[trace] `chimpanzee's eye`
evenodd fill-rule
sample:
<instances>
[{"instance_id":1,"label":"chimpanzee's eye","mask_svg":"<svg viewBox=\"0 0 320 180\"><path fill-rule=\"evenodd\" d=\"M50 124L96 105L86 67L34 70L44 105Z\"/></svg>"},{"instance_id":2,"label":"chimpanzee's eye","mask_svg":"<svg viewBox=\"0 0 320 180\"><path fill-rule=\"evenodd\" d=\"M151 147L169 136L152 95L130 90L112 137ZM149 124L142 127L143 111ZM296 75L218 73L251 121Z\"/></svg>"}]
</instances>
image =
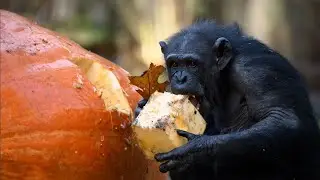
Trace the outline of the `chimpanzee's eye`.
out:
<instances>
[{"instance_id":1,"label":"chimpanzee's eye","mask_svg":"<svg viewBox=\"0 0 320 180\"><path fill-rule=\"evenodd\" d=\"M187 61L187 66L190 67L196 67L196 63L192 60L188 60L190 61Z\"/></svg>"},{"instance_id":2,"label":"chimpanzee's eye","mask_svg":"<svg viewBox=\"0 0 320 180\"><path fill-rule=\"evenodd\" d=\"M176 62L172 62L171 67L178 67L178 64Z\"/></svg>"}]
</instances>

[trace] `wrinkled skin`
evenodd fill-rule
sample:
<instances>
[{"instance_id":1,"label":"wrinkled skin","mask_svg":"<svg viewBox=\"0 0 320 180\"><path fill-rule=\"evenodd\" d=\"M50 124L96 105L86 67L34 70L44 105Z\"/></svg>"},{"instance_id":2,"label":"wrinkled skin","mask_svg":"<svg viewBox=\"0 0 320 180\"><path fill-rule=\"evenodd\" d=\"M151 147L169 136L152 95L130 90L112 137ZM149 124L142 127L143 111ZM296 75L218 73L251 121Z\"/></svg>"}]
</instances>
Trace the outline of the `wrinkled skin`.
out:
<instances>
[{"instance_id":1,"label":"wrinkled skin","mask_svg":"<svg viewBox=\"0 0 320 180\"><path fill-rule=\"evenodd\" d=\"M236 24L220 26L212 22L199 22L175 34L166 42L159 43L166 62L172 92L176 94L191 94L196 96L200 103L200 112L206 120L208 125L203 135L195 135L177 129L179 135L188 139L188 143L171 151L157 154L154 159L162 163L158 169L162 172L169 172L172 180L219 179L231 179L236 180L241 179L266 179L270 180L281 179L319 179L320 165L319 152L320 139L319 130L309 100L308 94L301 76L289 63L284 57L253 38L246 36ZM142 100L135 111L137 116L147 100Z\"/></svg>"}]
</instances>

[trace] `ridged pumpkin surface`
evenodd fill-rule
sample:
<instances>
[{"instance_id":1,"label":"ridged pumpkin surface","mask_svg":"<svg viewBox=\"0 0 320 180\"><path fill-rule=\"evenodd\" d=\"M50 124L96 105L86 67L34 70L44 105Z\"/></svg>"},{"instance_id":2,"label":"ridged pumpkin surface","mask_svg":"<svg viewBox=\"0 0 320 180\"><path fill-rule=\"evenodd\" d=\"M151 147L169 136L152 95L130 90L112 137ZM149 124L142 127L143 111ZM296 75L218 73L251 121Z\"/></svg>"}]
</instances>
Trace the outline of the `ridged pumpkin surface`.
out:
<instances>
[{"instance_id":1,"label":"ridged pumpkin surface","mask_svg":"<svg viewBox=\"0 0 320 180\"><path fill-rule=\"evenodd\" d=\"M78 180L120 180L124 179L135 180L149 179L155 180L165 179L164 175L158 172L158 166L152 162L147 161L139 149L132 141L132 132L130 127L132 111L140 97L135 90L135 86L130 86L127 72L111 62L82 48L75 43L16 14L6 11L0 10L0 19L1 87L1 151L0 174L1 179L59 180L63 179Z\"/></svg>"}]
</instances>

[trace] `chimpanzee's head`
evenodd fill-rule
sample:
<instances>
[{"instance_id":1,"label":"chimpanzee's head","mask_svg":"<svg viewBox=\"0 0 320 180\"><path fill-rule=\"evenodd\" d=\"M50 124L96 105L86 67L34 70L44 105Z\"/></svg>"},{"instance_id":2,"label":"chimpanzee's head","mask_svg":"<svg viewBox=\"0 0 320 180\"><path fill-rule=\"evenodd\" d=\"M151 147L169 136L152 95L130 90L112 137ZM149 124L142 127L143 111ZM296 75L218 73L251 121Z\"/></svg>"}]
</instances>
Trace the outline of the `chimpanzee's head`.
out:
<instances>
[{"instance_id":1,"label":"chimpanzee's head","mask_svg":"<svg viewBox=\"0 0 320 180\"><path fill-rule=\"evenodd\" d=\"M182 94L193 95L197 97L204 96L206 87L214 79L207 79L213 76L208 76L209 74L214 76L214 74L222 70L227 66L229 62L234 56L233 50L231 44L231 42L227 39L230 38L229 34L240 34L240 30L236 24L225 26L218 26L213 22L203 22L199 25L192 25L181 31L169 38L168 42L160 41L159 43L164 56L168 72L171 89L172 92L176 94Z\"/></svg>"}]
</instances>

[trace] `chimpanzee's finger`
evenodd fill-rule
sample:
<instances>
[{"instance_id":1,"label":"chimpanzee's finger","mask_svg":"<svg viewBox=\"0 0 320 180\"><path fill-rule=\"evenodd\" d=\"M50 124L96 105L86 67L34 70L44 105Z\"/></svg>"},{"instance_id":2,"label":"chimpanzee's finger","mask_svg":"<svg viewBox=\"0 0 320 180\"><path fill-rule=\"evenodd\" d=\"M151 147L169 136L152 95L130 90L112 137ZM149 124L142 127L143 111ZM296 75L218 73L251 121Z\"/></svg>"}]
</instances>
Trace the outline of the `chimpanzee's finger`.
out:
<instances>
[{"instance_id":1,"label":"chimpanzee's finger","mask_svg":"<svg viewBox=\"0 0 320 180\"><path fill-rule=\"evenodd\" d=\"M148 101L148 99L141 99L138 103L138 107L143 108L146 104Z\"/></svg>"},{"instance_id":2,"label":"chimpanzee's finger","mask_svg":"<svg viewBox=\"0 0 320 180\"><path fill-rule=\"evenodd\" d=\"M135 109L135 113L134 111L135 115L135 118L137 118L140 113L142 109L140 108Z\"/></svg>"},{"instance_id":3,"label":"chimpanzee's finger","mask_svg":"<svg viewBox=\"0 0 320 180\"><path fill-rule=\"evenodd\" d=\"M177 130L177 134L188 139L189 140L191 140L195 138L196 136L197 138L197 135L190 133L189 132L177 129L176 132Z\"/></svg>"},{"instance_id":4,"label":"chimpanzee's finger","mask_svg":"<svg viewBox=\"0 0 320 180\"><path fill-rule=\"evenodd\" d=\"M179 168L179 166L183 166L183 164L181 162L173 160L169 160L171 161L168 161L164 163L161 164L159 168L159 171L163 173L165 173L169 171L173 170L177 168Z\"/></svg>"},{"instance_id":5,"label":"chimpanzee's finger","mask_svg":"<svg viewBox=\"0 0 320 180\"><path fill-rule=\"evenodd\" d=\"M189 146L184 145L184 146L176 148L166 153L160 153L156 154L154 158L159 162L164 161L171 160L175 160L179 159L183 157L188 153L189 147Z\"/></svg>"},{"instance_id":6,"label":"chimpanzee's finger","mask_svg":"<svg viewBox=\"0 0 320 180\"><path fill-rule=\"evenodd\" d=\"M176 156L173 152L170 152L166 153L159 153L154 156L155 160L159 162L169 160L174 159L175 155Z\"/></svg>"}]
</instances>

